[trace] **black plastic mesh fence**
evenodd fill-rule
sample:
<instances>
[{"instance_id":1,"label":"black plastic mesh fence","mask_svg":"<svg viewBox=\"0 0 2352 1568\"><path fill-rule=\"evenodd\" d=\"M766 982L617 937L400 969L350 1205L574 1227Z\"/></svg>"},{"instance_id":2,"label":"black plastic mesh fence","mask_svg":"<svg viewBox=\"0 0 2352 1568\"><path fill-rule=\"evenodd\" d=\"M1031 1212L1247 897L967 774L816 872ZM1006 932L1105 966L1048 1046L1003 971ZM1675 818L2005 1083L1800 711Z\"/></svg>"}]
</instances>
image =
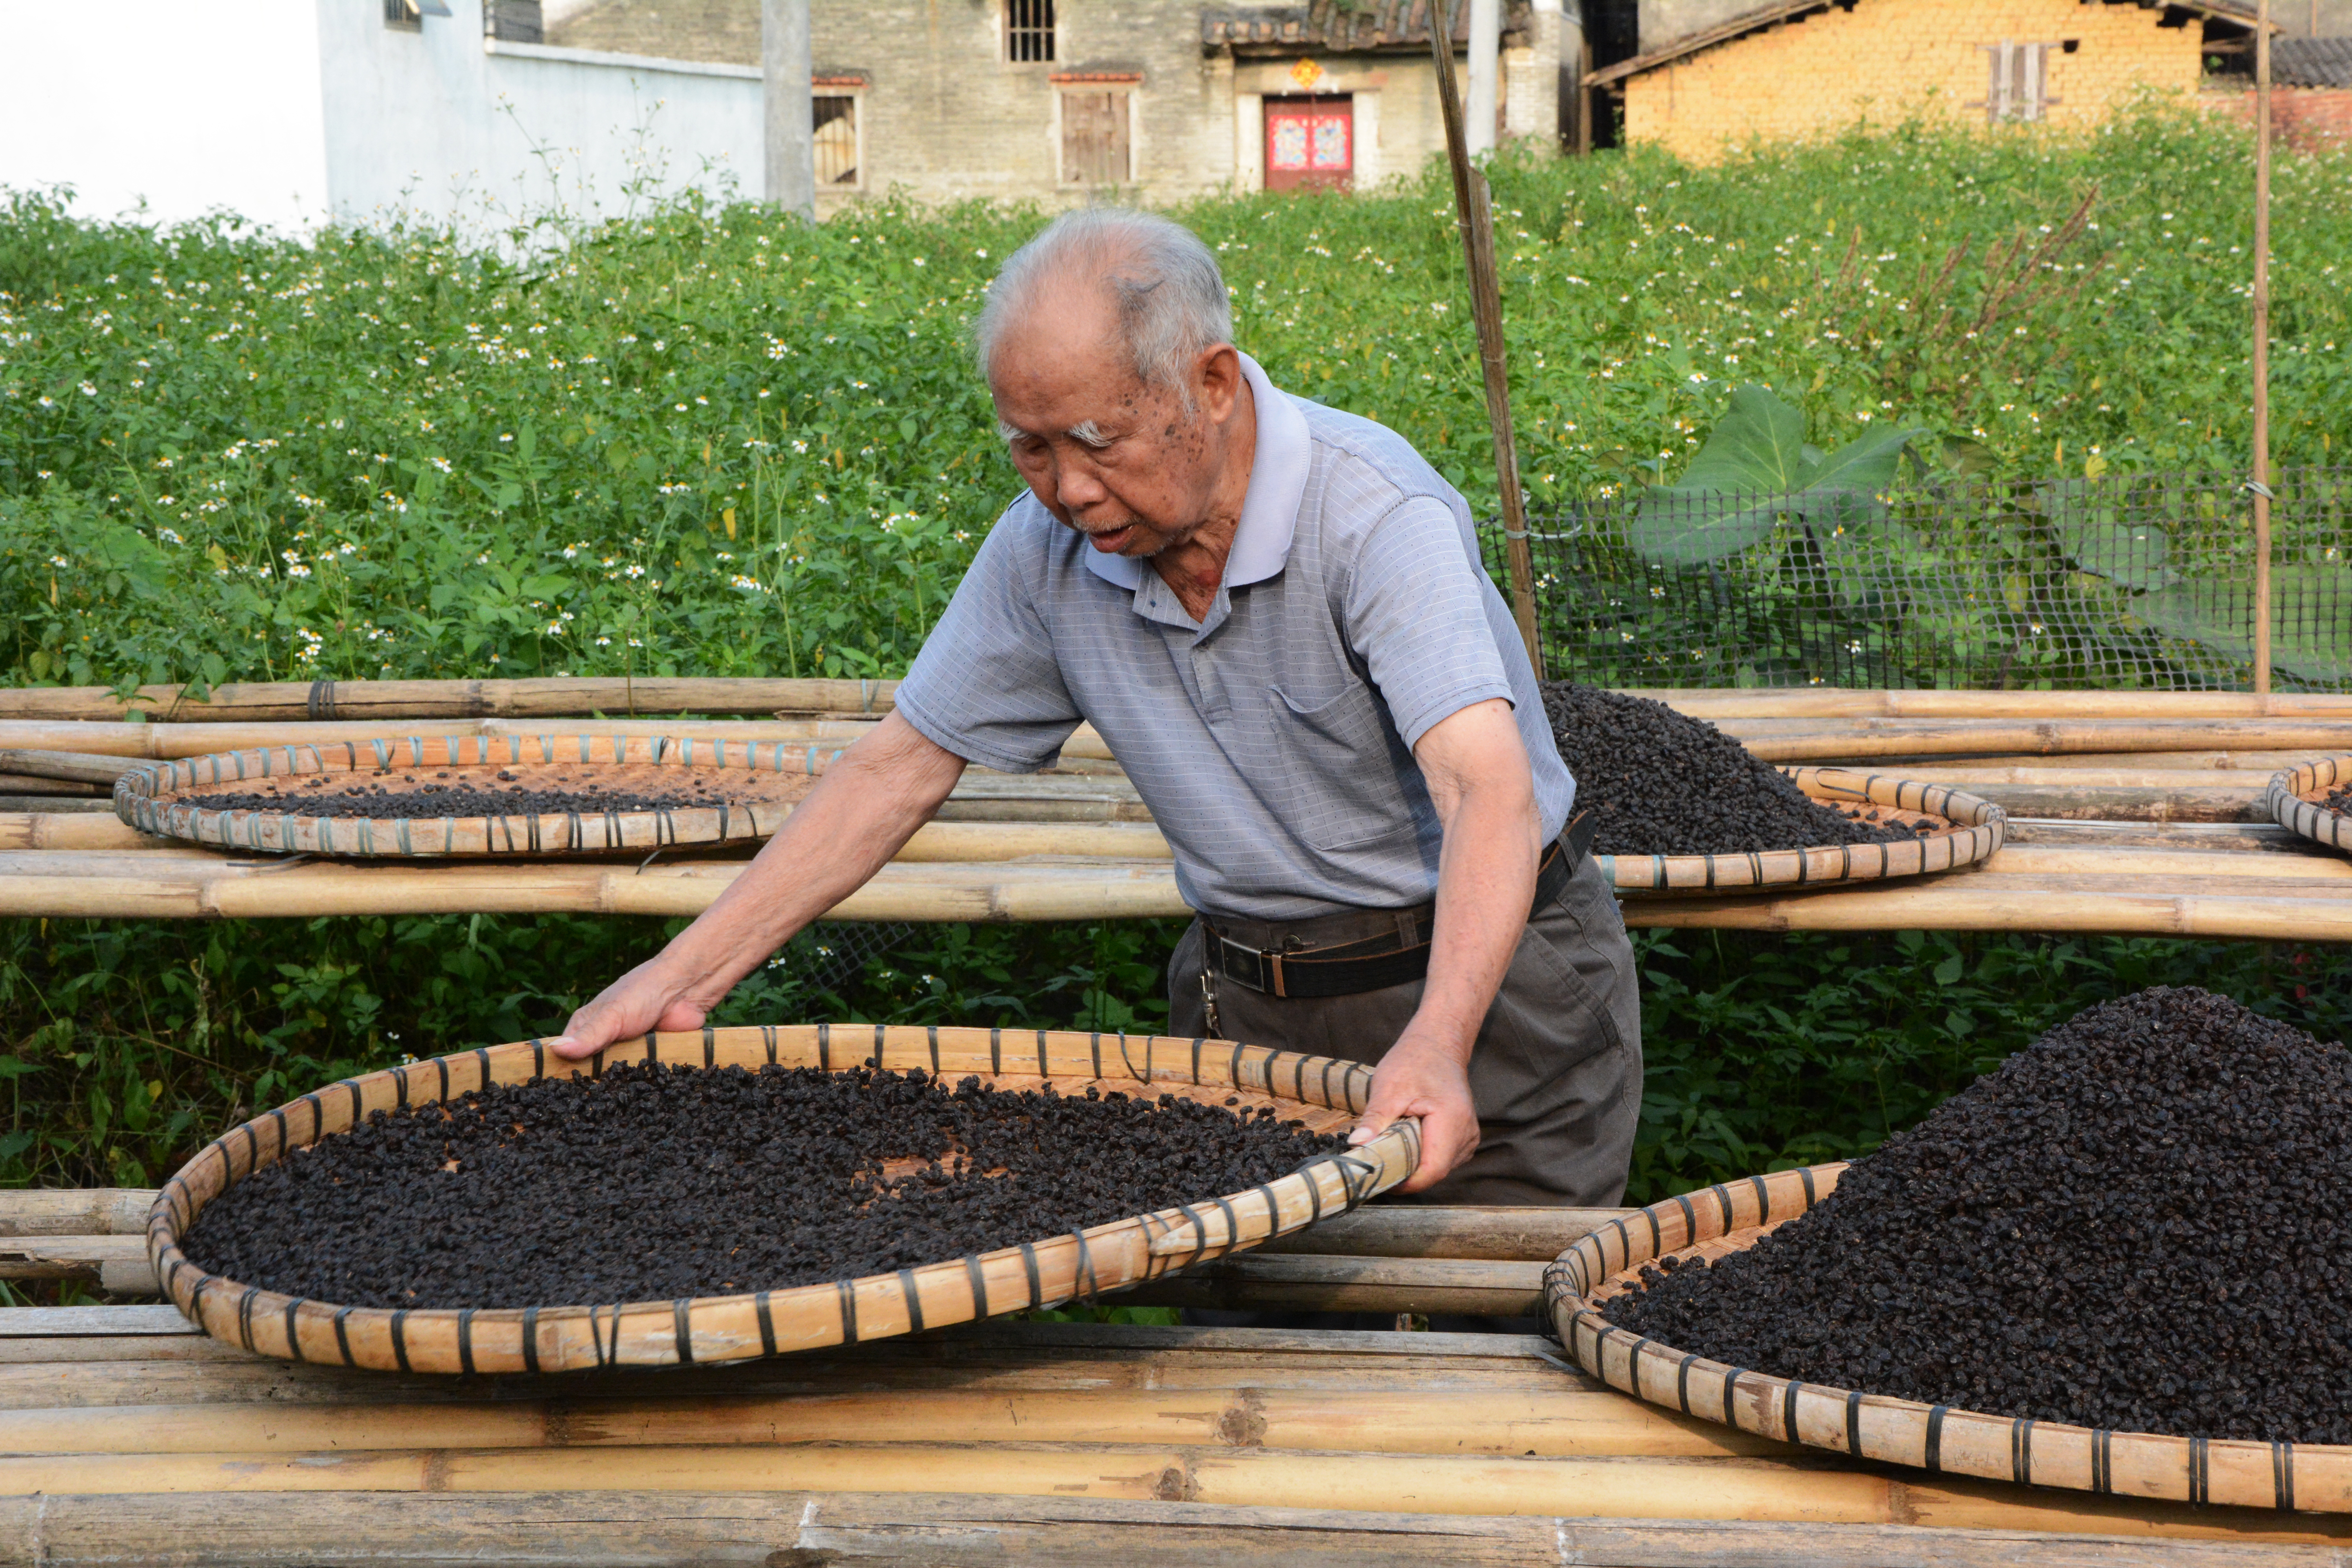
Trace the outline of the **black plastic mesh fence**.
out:
<instances>
[{"instance_id":1,"label":"black plastic mesh fence","mask_svg":"<svg viewBox=\"0 0 2352 1568\"><path fill-rule=\"evenodd\" d=\"M1631 489L1530 519L1540 637L1549 677L1622 687L1833 686L1863 688L2244 689L2252 686L2254 561L2251 493L2242 476L2140 473L2002 485L1953 484L1876 493L1826 488L1772 498ZM2352 689L2352 465L2288 468L2273 479L2273 675L2279 690ZM1502 529L1491 521L1480 531L1490 571L1507 585Z\"/></svg>"}]
</instances>

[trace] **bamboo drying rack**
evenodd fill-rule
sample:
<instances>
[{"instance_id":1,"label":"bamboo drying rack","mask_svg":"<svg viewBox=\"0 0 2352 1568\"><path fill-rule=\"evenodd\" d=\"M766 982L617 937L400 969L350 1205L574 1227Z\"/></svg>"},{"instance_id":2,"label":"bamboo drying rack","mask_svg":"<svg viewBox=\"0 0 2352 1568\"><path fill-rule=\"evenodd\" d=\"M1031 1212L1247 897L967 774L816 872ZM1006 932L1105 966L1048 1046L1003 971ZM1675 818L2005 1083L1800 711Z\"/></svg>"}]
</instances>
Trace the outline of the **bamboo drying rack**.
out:
<instances>
[{"instance_id":1,"label":"bamboo drying rack","mask_svg":"<svg viewBox=\"0 0 2352 1568\"><path fill-rule=\"evenodd\" d=\"M247 851L367 857L528 856L541 858L765 839L840 752L816 743L698 738L693 735L604 736L543 731L497 738L412 734L332 744L289 745L131 766L115 780L114 807L123 823L156 837ZM709 800L675 806L432 816L331 816L305 812L303 791L373 778L386 795L414 799L440 781L480 791L552 785L586 798L597 791L676 794L695 780ZM217 809L191 803L223 790L251 792L258 787L281 795L286 809Z\"/></svg>"},{"instance_id":2,"label":"bamboo drying rack","mask_svg":"<svg viewBox=\"0 0 2352 1568\"><path fill-rule=\"evenodd\" d=\"M1810 799L1858 816L1865 806L1877 807L1880 820L1901 825L1933 824L1932 833L1899 841L1721 854L1594 857L1602 875L1621 890L1659 893L1690 890L1712 891L1874 881L1944 871L1982 861L2002 847L2006 818L2002 810L1986 800L1941 785L1836 769L1798 768L1789 777Z\"/></svg>"},{"instance_id":3,"label":"bamboo drying rack","mask_svg":"<svg viewBox=\"0 0 2352 1568\"><path fill-rule=\"evenodd\" d=\"M1612 1386L1690 1416L1779 1440L1928 1471L2158 1500L2335 1513L2352 1512L2352 1447L2198 1438L2107 1430L1986 1414L1784 1379L1663 1345L1610 1323L1599 1307L1637 1281L1641 1268L1664 1258L1712 1259L1744 1248L1832 1194L1846 1165L1836 1163L1748 1178L1649 1206L1601 1227L1575 1244L1546 1272L1546 1295L1555 1329L1580 1367Z\"/></svg>"},{"instance_id":4,"label":"bamboo drying rack","mask_svg":"<svg viewBox=\"0 0 2352 1568\"><path fill-rule=\"evenodd\" d=\"M207 1273L178 1244L205 1205L248 1174L373 1114L542 1077L593 1079L618 1060L705 1068L779 1065L844 1072L860 1065L979 1079L1001 1087L1155 1092L1297 1113L1314 1131L1340 1131L1364 1109L1373 1073L1363 1065L1223 1041L971 1028L811 1025L654 1034L583 1062L551 1058L540 1039L475 1049L349 1079L243 1123L204 1147L160 1192L148 1219L148 1252L158 1279L179 1309L213 1336L268 1355L404 1373L535 1373L598 1368L709 1364L875 1340L1101 1295L1251 1247L1355 1206L1405 1180L1419 1163L1419 1122L1400 1120L1361 1146L1319 1158L1262 1186L1009 1247L850 1281L671 1301L487 1309L389 1310L300 1300Z\"/></svg>"},{"instance_id":5,"label":"bamboo drying rack","mask_svg":"<svg viewBox=\"0 0 2352 1568\"><path fill-rule=\"evenodd\" d=\"M2352 816L2324 805L2326 796L2352 783L2352 756L2336 756L2302 763L2275 774L2266 788L2263 803L2273 821L2300 836L2344 850L2352 851Z\"/></svg>"}]
</instances>

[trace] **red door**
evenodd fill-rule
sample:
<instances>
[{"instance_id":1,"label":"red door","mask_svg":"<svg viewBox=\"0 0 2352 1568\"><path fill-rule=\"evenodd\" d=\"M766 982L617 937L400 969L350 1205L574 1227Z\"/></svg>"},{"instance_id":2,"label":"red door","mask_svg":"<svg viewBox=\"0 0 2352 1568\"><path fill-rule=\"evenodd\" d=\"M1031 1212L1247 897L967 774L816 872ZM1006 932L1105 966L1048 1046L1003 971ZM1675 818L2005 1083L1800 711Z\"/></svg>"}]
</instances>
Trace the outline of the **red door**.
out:
<instances>
[{"instance_id":1,"label":"red door","mask_svg":"<svg viewBox=\"0 0 2352 1568\"><path fill-rule=\"evenodd\" d=\"M1353 163L1352 98L1349 95L1326 95L1311 97L1265 98L1265 186L1271 192L1307 186L1346 189L1350 185Z\"/></svg>"}]
</instances>

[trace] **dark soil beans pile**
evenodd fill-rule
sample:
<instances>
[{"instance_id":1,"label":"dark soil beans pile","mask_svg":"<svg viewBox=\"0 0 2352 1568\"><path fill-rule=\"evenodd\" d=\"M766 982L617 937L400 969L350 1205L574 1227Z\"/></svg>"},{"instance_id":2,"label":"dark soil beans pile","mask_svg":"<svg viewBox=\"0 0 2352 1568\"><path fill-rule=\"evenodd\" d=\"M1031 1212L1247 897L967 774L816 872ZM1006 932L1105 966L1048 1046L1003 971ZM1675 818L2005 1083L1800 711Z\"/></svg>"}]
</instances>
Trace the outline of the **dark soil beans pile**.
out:
<instances>
[{"instance_id":1,"label":"dark soil beans pile","mask_svg":"<svg viewBox=\"0 0 2352 1568\"><path fill-rule=\"evenodd\" d=\"M2157 988L2080 1013L1845 1173L1833 1194L1747 1250L1707 1266L1643 1270L1647 1286L1609 1302L1608 1318L1664 1345L1774 1375L2011 1416L2181 1436L2352 1444L2352 1053L2197 988Z\"/></svg>"},{"instance_id":2,"label":"dark soil beans pile","mask_svg":"<svg viewBox=\"0 0 2352 1568\"><path fill-rule=\"evenodd\" d=\"M1913 827L1880 820L1873 808L1858 819L1810 800L1784 774L1706 722L1680 714L1662 702L1566 682L1549 682L1543 687L1546 710L1560 754L1577 781L1576 807L1598 814L1592 852L1606 855L1718 854L1903 840L1916 836Z\"/></svg>"},{"instance_id":3,"label":"dark soil beans pile","mask_svg":"<svg viewBox=\"0 0 2352 1568\"><path fill-rule=\"evenodd\" d=\"M283 790L273 784L256 792L180 796L176 804L214 811L265 811L315 817L403 819L638 812L716 805L720 797L704 780L693 780L687 789L653 793L591 787L577 789L525 787L513 773L501 772L496 784L457 781L445 772L422 782L415 773L398 774L398 782L415 788L389 789L382 784L347 783L337 788L332 780L352 775L323 775Z\"/></svg>"},{"instance_id":4,"label":"dark soil beans pile","mask_svg":"<svg viewBox=\"0 0 2352 1568\"><path fill-rule=\"evenodd\" d=\"M952 1091L923 1072L706 1069L625 1065L593 1079L543 1079L372 1117L236 1184L202 1211L181 1246L198 1265L242 1283L340 1304L390 1308L517 1307L658 1300L783 1288L872 1274L1045 1238L1135 1214L1249 1188L1344 1146L1344 1138L1180 1098L996 1090L969 1078Z\"/></svg>"},{"instance_id":5,"label":"dark soil beans pile","mask_svg":"<svg viewBox=\"0 0 2352 1568\"><path fill-rule=\"evenodd\" d=\"M2352 814L2352 785L2347 785L2329 794L2321 803L2326 809L2338 813Z\"/></svg>"}]
</instances>

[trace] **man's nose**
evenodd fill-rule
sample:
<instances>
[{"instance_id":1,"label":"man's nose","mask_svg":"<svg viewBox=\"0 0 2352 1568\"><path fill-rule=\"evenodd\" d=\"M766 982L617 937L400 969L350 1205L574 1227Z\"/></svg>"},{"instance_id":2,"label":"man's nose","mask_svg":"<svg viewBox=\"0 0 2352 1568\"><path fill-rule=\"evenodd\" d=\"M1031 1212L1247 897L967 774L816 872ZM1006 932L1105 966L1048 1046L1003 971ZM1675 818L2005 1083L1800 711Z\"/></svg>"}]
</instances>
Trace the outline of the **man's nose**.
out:
<instances>
[{"instance_id":1,"label":"man's nose","mask_svg":"<svg viewBox=\"0 0 2352 1568\"><path fill-rule=\"evenodd\" d=\"M1071 454L1058 459L1055 466L1055 485L1058 500L1065 508L1080 509L1092 506L1108 499L1109 492L1089 463L1081 456Z\"/></svg>"}]
</instances>

